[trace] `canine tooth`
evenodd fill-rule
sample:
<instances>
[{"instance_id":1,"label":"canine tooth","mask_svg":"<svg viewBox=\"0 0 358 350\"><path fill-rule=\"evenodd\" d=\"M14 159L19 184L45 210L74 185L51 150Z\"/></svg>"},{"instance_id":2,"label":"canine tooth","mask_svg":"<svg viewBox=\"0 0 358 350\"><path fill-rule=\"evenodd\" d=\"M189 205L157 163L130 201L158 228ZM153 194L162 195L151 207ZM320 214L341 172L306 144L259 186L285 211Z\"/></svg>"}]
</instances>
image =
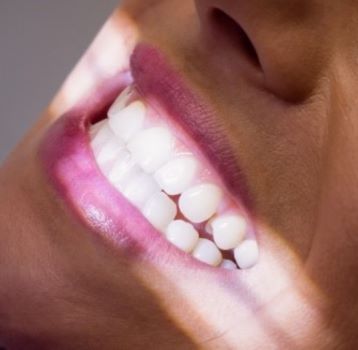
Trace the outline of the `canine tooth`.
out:
<instances>
[{"instance_id":1,"label":"canine tooth","mask_svg":"<svg viewBox=\"0 0 358 350\"><path fill-rule=\"evenodd\" d=\"M243 241L236 249L235 247L234 253L235 259L238 265L241 269L247 269L254 266L258 261L259 257L259 252L258 245L256 241L252 239L250 239Z\"/></svg>"},{"instance_id":2,"label":"canine tooth","mask_svg":"<svg viewBox=\"0 0 358 350\"><path fill-rule=\"evenodd\" d=\"M127 142L137 133L143 128L144 121L146 113L146 108L144 104L140 101L135 101L128 106L112 114L109 118L109 125L115 135L122 139L123 141Z\"/></svg>"},{"instance_id":3,"label":"canine tooth","mask_svg":"<svg viewBox=\"0 0 358 350\"><path fill-rule=\"evenodd\" d=\"M143 214L154 227L163 233L171 221L173 221L177 213L177 208L175 203L163 192L160 192L153 195L145 205L142 211Z\"/></svg>"},{"instance_id":4,"label":"canine tooth","mask_svg":"<svg viewBox=\"0 0 358 350\"><path fill-rule=\"evenodd\" d=\"M170 223L166 230L166 236L167 240L180 249L188 253L190 253L195 247L197 243L199 238L199 234L191 224L182 220L175 220Z\"/></svg>"},{"instance_id":5,"label":"canine tooth","mask_svg":"<svg viewBox=\"0 0 358 350\"><path fill-rule=\"evenodd\" d=\"M156 192L160 192L160 188L155 181L152 176L142 173L133 178L124 186L123 193L131 202L134 205L139 208L143 207L143 206Z\"/></svg>"},{"instance_id":6,"label":"canine tooth","mask_svg":"<svg viewBox=\"0 0 358 350\"><path fill-rule=\"evenodd\" d=\"M188 189L180 196L179 203L179 207L184 216L192 222L196 223L200 223L205 221L214 215L220 203L222 197L222 193L221 189L217 186L213 184L208 183L204 183Z\"/></svg>"},{"instance_id":7,"label":"canine tooth","mask_svg":"<svg viewBox=\"0 0 358 350\"><path fill-rule=\"evenodd\" d=\"M155 174L155 178L159 185L164 191L170 195L176 195L181 193L187 189L191 185L194 178L196 174L198 167L198 163L196 159L192 156L184 156L179 158L171 160L159 169Z\"/></svg>"},{"instance_id":8,"label":"canine tooth","mask_svg":"<svg viewBox=\"0 0 358 350\"><path fill-rule=\"evenodd\" d=\"M221 262L220 267L228 270L235 270L237 269L237 265L232 261L227 259L223 259L222 264Z\"/></svg>"},{"instance_id":9,"label":"canine tooth","mask_svg":"<svg viewBox=\"0 0 358 350\"><path fill-rule=\"evenodd\" d=\"M170 157L173 146L173 139L171 134L167 128L163 127L154 127L139 132L128 145L128 149L132 154L134 159L137 161L144 171L151 173L155 171L165 163Z\"/></svg>"},{"instance_id":10,"label":"canine tooth","mask_svg":"<svg viewBox=\"0 0 358 350\"><path fill-rule=\"evenodd\" d=\"M132 159L131 155L127 151L123 149L117 156L114 164L109 172L107 176L109 180L117 189L121 191L128 182L135 176L141 172L139 168Z\"/></svg>"},{"instance_id":11,"label":"canine tooth","mask_svg":"<svg viewBox=\"0 0 358 350\"><path fill-rule=\"evenodd\" d=\"M133 91L133 87L131 86L129 86L123 90L114 102L108 111L107 115L110 118L116 114L124 108L129 100Z\"/></svg>"},{"instance_id":12,"label":"canine tooth","mask_svg":"<svg viewBox=\"0 0 358 350\"><path fill-rule=\"evenodd\" d=\"M208 264L213 266L217 266L221 263L222 259L222 257L221 253L214 243L211 241L207 239L200 238L197 244L192 253L192 256L201 261Z\"/></svg>"},{"instance_id":13,"label":"canine tooth","mask_svg":"<svg viewBox=\"0 0 358 350\"><path fill-rule=\"evenodd\" d=\"M225 250L233 249L239 245L239 244L244 238L246 234L247 227L246 220L242 216L233 214L234 215L226 215L220 216L216 218L211 221L211 227L213 234L213 239L216 244L220 249Z\"/></svg>"}]
</instances>

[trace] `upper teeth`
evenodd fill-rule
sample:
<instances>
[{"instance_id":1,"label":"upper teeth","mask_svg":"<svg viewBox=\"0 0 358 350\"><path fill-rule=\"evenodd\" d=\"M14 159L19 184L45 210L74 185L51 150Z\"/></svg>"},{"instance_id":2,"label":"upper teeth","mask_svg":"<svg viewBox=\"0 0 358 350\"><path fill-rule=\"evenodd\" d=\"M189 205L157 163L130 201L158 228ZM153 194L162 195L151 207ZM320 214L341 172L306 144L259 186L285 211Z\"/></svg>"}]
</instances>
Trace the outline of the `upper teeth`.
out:
<instances>
[{"instance_id":1,"label":"upper teeth","mask_svg":"<svg viewBox=\"0 0 358 350\"><path fill-rule=\"evenodd\" d=\"M218 186L209 183L205 183L192 187L187 190L180 196L179 203L179 207L183 214L191 221L195 223L200 223L205 221L211 218L216 212L220 203L222 196L222 192Z\"/></svg>"},{"instance_id":2,"label":"upper teeth","mask_svg":"<svg viewBox=\"0 0 358 350\"><path fill-rule=\"evenodd\" d=\"M124 141L127 142L140 130L143 128L146 111L144 104L140 101L135 101L126 108L121 110L117 110L117 112L112 111L112 115L109 119L108 123L115 135Z\"/></svg>"},{"instance_id":3,"label":"upper teeth","mask_svg":"<svg viewBox=\"0 0 358 350\"><path fill-rule=\"evenodd\" d=\"M233 250L237 265L241 268L248 268L256 264L258 257L258 246L253 237L247 238L248 222L238 211L228 214L227 207L233 208L230 198L221 187L213 171L207 166L205 161L199 161L181 140L185 139L184 135L179 139L175 138L171 130L162 119L160 123L148 111L147 107L141 99L134 99L135 91L130 86L116 100L108 112L108 118L92 126L90 131L91 143L97 163L103 173L112 184L117 189L135 206L140 209L149 222L165 236L169 241L180 249L193 255L196 259L214 266L219 266L231 270L235 265L231 260L223 259L219 248L223 250ZM206 231L212 234L213 240L200 238L198 231L193 225L206 222ZM181 213L189 222L176 219L179 207ZM169 197L179 195L178 207L174 199ZM221 213L225 209L226 213Z\"/></svg>"},{"instance_id":4,"label":"upper teeth","mask_svg":"<svg viewBox=\"0 0 358 350\"><path fill-rule=\"evenodd\" d=\"M210 223L212 230L213 237L216 244L219 248L224 250L228 250L236 248L239 244L245 237L247 229L247 225L246 222L242 216L235 214L237 215L224 215L213 219Z\"/></svg>"},{"instance_id":5,"label":"upper teeth","mask_svg":"<svg viewBox=\"0 0 358 350\"><path fill-rule=\"evenodd\" d=\"M167 162L171 156L173 145L173 139L171 134L167 128L163 127L155 127L147 129L141 131L132 139L128 145L128 148L136 162L141 166L143 170L149 173L154 172Z\"/></svg>"},{"instance_id":6,"label":"upper teeth","mask_svg":"<svg viewBox=\"0 0 358 350\"><path fill-rule=\"evenodd\" d=\"M170 195L176 195L180 194L186 190L193 182L197 172L198 167L198 163L193 156L183 156L175 159L170 160L164 165L156 171L155 176L154 174L156 180L163 190Z\"/></svg>"}]
</instances>

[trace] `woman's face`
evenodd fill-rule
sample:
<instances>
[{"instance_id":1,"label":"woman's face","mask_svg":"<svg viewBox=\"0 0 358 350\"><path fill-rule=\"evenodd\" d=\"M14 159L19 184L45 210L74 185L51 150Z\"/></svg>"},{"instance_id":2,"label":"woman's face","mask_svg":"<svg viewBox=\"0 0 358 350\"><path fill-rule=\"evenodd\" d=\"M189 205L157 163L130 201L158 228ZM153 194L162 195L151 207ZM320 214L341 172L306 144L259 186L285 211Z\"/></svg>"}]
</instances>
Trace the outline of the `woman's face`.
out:
<instances>
[{"instance_id":1,"label":"woman's face","mask_svg":"<svg viewBox=\"0 0 358 350\"><path fill-rule=\"evenodd\" d=\"M1 169L0 322L0 344L11 349L96 349L179 348L236 349L353 348L357 329L358 208L358 51L358 4L353 1L317 0L216 1L162 0L152 1L128 0L112 15L37 124L10 156ZM229 270L204 264L175 248L111 185L98 168L90 146L89 124L105 118L107 109L126 85L135 85L141 98L177 138L184 139L186 152L197 154L200 165L215 178L231 209L240 210L258 243L260 256L253 268ZM199 204L200 210L211 201L211 197Z\"/></svg>"}]
</instances>

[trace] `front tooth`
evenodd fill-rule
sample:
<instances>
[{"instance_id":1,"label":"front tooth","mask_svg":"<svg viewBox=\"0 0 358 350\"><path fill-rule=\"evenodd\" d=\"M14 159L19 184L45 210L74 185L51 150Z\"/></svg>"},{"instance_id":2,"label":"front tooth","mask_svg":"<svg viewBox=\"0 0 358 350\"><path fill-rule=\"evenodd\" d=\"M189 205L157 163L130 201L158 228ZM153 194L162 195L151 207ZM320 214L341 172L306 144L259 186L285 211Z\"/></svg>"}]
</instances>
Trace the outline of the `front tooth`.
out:
<instances>
[{"instance_id":1,"label":"front tooth","mask_svg":"<svg viewBox=\"0 0 358 350\"><path fill-rule=\"evenodd\" d=\"M220 216L212 220L210 224L213 235L213 239L218 247L223 250L228 250L233 249L239 245L239 244L244 238L246 234L247 228L246 220L242 216L233 214L231 215L226 215Z\"/></svg>"},{"instance_id":2,"label":"front tooth","mask_svg":"<svg viewBox=\"0 0 358 350\"><path fill-rule=\"evenodd\" d=\"M130 202L138 208L141 208L156 192L160 192L160 188L151 176L145 173L141 173L133 178L124 186L123 193Z\"/></svg>"},{"instance_id":3,"label":"front tooth","mask_svg":"<svg viewBox=\"0 0 358 350\"><path fill-rule=\"evenodd\" d=\"M109 119L109 125L116 136L127 142L137 133L143 128L146 112L146 108L144 104L140 101L135 101L125 108L112 113Z\"/></svg>"},{"instance_id":4,"label":"front tooth","mask_svg":"<svg viewBox=\"0 0 358 350\"><path fill-rule=\"evenodd\" d=\"M164 191L170 195L177 195L181 193L187 189L192 183L195 176L197 172L198 167L198 163L196 159L192 156L184 156L179 158L171 160L159 169L155 174L155 178L160 186Z\"/></svg>"},{"instance_id":5,"label":"front tooth","mask_svg":"<svg viewBox=\"0 0 358 350\"><path fill-rule=\"evenodd\" d=\"M214 243L211 241L207 239L200 238L197 244L192 253L192 256L201 261L208 264L213 266L217 266L221 263L222 259L222 257L221 253Z\"/></svg>"},{"instance_id":6,"label":"front tooth","mask_svg":"<svg viewBox=\"0 0 358 350\"><path fill-rule=\"evenodd\" d=\"M140 173L140 169L132 159L131 155L126 150L122 150L117 156L115 162L107 176L110 182L120 191L124 190L123 189L129 181Z\"/></svg>"},{"instance_id":7,"label":"front tooth","mask_svg":"<svg viewBox=\"0 0 358 350\"><path fill-rule=\"evenodd\" d=\"M220 188L214 184L206 183L190 188L182 194L179 200L179 207L184 216L192 222L196 223L200 223L205 221L214 215L220 203L222 196L222 192Z\"/></svg>"},{"instance_id":8,"label":"front tooth","mask_svg":"<svg viewBox=\"0 0 358 350\"><path fill-rule=\"evenodd\" d=\"M132 154L135 160L137 161L144 171L151 173L155 171L165 163L170 158L173 147L173 139L171 134L167 128L163 127L154 127L139 132L128 145L128 149Z\"/></svg>"},{"instance_id":9,"label":"front tooth","mask_svg":"<svg viewBox=\"0 0 358 350\"><path fill-rule=\"evenodd\" d=\"M259 252L258 245L256 241L257 240L250 239L243 241L236 249L235 247L234 253L235 259L238 265L241 269L247 269L254 266L258 261L259 257Z\"/></svg>"},{"instance_id":10,"label":"front tooth","mask_svg":"<svg viewBox=\"0 0 358 350\"><path fill-rule=\"evenodd\" d=\"M90 126L89 132L91 140L95 139L94 138L102 127L108 121L105 119Z\"/></svg>"},{"instance_id":11,"label":"front tooth","mask_svg":"<svg viewBox=\"0 0 358 350\"><path fill-rule=\"evenodd\" d=\"M174 245L185 252L190 253L195 247L198 242L199 238L199 234L191 224L182 220L175 220L170 223L166 230L166 238Z\"/></svg>"},{"instance_id":12,"label":"front tooth","mask_svg":"<svg viewBox=\"0 0 358 350\"><path fill-rule=\"evenodd\" d=\"M101 146L107 142L107 140L114 137L114 135L108 124L108 120L103 121L103 123L97 123L100 125L99 130L97 124L93 125L91 129L94 131L89 134L93 137L92 138L91 143L92 149L96 152L100 150Z\"/></svg>"},{"instance_id":13,"label":"front tooth","mask_svg":"<svg viewBox=\"0 0 358 350\"><path fill-rule=\"evenodd\" d=\"M221 262L220 267L228 270L235 270L237 269L237 265L232 261L227 259L223 259L222 264Z\"/></svg>"},{"instance_id":14,"label":"front tooth","mask_svg":"<svg viewBox=\"0 0 358 350\"><path fill-rule=\"evenodd\" d=\"M107 114L109 118L110 118L115 115L125 107L131 96L133 91L133 87L131 86L129 86L122 91L122 92L117 98L110 108Z\"/></svg>"},{"instance_id":15,"label":"front tooth","mask_svg":"<svg viewBox=\"0 0 358 350\"><path fill-rule=\"evenodd\" d=\"M177 213L177 208L175 203L163 192L159 192L150 198L148 202L147 202L142 210L143 214L154 227L163 233L171 221L173 221Z\"/></svg>"},{"instance_id":16,"label":"front tooth","mask_svg":"<svg viewBox=\"0 0 358 350\"><path fill-rule=\"evenodd\" d=\"M117 157L123 149L124 145L120 142L113 136L106 141L103 145L97 148L94 152L97 164L105 175L107 175L115 162Z\"/></svg>"}]
</instances>

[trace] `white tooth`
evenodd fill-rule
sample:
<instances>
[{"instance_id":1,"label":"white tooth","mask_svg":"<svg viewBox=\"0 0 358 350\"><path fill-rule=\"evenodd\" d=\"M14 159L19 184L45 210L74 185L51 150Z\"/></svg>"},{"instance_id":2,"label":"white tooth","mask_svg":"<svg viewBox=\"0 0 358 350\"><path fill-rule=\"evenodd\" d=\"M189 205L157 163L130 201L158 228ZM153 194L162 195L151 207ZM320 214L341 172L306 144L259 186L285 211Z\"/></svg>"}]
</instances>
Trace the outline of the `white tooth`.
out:
<instances>
[{"instance_id":1,"label":"white tooth","mask_svg":"<svg viewBox=\"0 0 358 350\"><path fill-rule=\"evenodd\" d=\"M205 225L205 229L206 233L208 233L210 235L214 234L213 233L212 227L211 223L213 219L209 220Z\"/></svg>"},{"instance_id":2,"label":"white tooth","mask_svg":"<svg viewBox=\"0 0 358 350\"><path fill-rule=\"evenodd\" d=\"M107 114L110 118L116 114L124 108L129 100L133 91L133 87L131 86L129 86L122 91L122 92L117 98L110 108Z\"/></svg>"},{"instance_id":3,"label":"white tooth","mask_svg":"<svg viewBox=\"0 0 358 350\"><path fill-rule=\"evenodd\" d=\"M124 186L123 193L131 202L134 205L138 208L141 208L156 192L160 193L160 189L155 181L152 176L142 173L133 178Z\"/></svg>"},{"instance_id":4,"label":"white tooth","mask_svg":"<svg viewBox=\"0 0 358 350\"><path fill-rule=\"evenodd\" d=\"M139 167L135 163L132 159L131 155L127 151L123 149L117 156L115 162L107 176L109 180L117 189L121 191L131 179L137 176L141 171Z\"/></svg>"},{"instance_id":5,"label":"white tooth","mask_svg":"<svg viewBox=\"0 0 358 350\"><path fill-rule=\"evenodd\" d=\"M108 139L115 137L108 124L108 120L105 120L100 126L99 130L93 133L93 137L91 141L91 145L93 150L96 152L99 150L102 145L106 143Z\"/></svg>"},{"instance_id":6,"label":"white tooth","mask_svg":"<svg viewBox=\"0 0 358 350\"><path fill-rule=\"evenodd\" d=\"M185 252L190 253L195 247L197 243L199 238L199 234L191 224L182 220L175 220L170 223L166 230L166 238L174 245Z\"/></svg>"},{"instance_id":7,"label":"white tooth","mask_svg":"<svg viewBox=\"0 0 358 350\"><path fill-rule=\"evenodd\" d=\"M200 238L197 244L192 253L192 256L201 261L213 266L217 266L221 263L222 259L222 257L221 253L214 243L211 241L207 239Z\"/></svg>"},{"instance_id":8,"label":"white tooth","mask_svg":"<svg viewBox=\"0 0 358 350\"><path fill-rule=\"evenodd\" d=\"M237 265L232 261L227 259L224 259L220 265L220 267L228 270L235 270L237 269Z\"/></svg>"},{"instance_id":9,"label":"white tooth","mask_svg":"<svg viewBox=\"0 0 358 350\"><path fill-rule=\"evenodd\" d=\"M145 120L146 108L144 104L140 101L135 101L125 108L114 113L110 116L109 121L109 125L116 136L127 142L137 133L143 128L144 120Z\"/></svg>"},{"instance_id":10,"label":"white tooth","mask_svg":"<svg viewBox=\"0 0 358 350\"><path fill-rule=\"evenodd\" d=\"M222 192L220 188L213 184L208 183L204 184L201 184L194 187L190 188L181 195L179 201L179 207L184 216L192 222L196 223L200 223L205 221L214 215L220 203L222 196Z\"/></svg>"},{"instance_id":11,"label":"white tooth","mask_svg":"<svg viewBox=\"0 0 358 350\"><path fill-rule=\"evenodd\" d=\"M163 233L171 221L173 221L177 213L177 208L175 203L163 192L159 192L150 198L148 202L147 202L142 210L143 214L154 227Z\"/></svg>"},{"instance_id":12,"label":"white tooth","mask_svg":"<svg viewBox=\"0 0 358 350\"><path fill-rule=\"evenodd\" d=\"M235 247L234 253L235 259L238 265L241 269L247 269L254 266L258 261L259 257L259 252L258 245L256 241L251 239L250 241L249 239L244 241L236 248Z\"/></svg>"},{"instance_id":13,"label":"white tooth","mask_svg":"<svg viewBox=\"0 0 358 350\"><path fill-rule=\"evenodd\" d=\"M239 245L239 244L244 238L246 234L247 228L246 220L242 216L234 214L229 215L225 215L217 217L210 222L213 234L214 241L220 249L225 250L233 249Z\"/></svg>"},{"instance_id":14,"label":"white tooth","mask_svg":"<svg viewBox=\"0 0 358 350\"><path fill-rule=\"evenodd\" d=\"M170 157L173 146L173 139L171 134L167 128L163 127L154 127L139 132L129 144L128 149L132 154L134 159L137 161L144 171L151 173L155 171L165 163Z\"/></svg>"},{"instance_id":15,"label":"white tooth","mask_svg":"<svg viewBox=\"0 0 358 350\"><path fill-rule=\"evenodd\" d=\"M106 119L105 119L90 126L89 131L90 137L92 141L96 135L101 128L107 121Z\"/></svg>"},{"instance_id":16,"label":"white tooth","mask_svg":"<svg viewBox=\"0 0 358 350\"><path fill-rule=\"evenodd\" d=\"M155 178L158 183L164 191L170 195L176 195L181 193L187 189L192 183L195 176L197 172L198 167L198 163L196 159L192 156L184 156L179 158L171 160L159 169L155 174Z\"/></svg>"},{"instance_id":17,"label":"white tooth","mask_svg":"<svg viewBox=\"0 0 358 350\"><path fill-rule=\"evenodd\" d=\"M96 150L94 150L96 161L98 165L104 174L107 175L115 162L117 157L123 149L124 145L120 142L113 136L108 139L105 143Z\"/></svg>"}]
</instances>

